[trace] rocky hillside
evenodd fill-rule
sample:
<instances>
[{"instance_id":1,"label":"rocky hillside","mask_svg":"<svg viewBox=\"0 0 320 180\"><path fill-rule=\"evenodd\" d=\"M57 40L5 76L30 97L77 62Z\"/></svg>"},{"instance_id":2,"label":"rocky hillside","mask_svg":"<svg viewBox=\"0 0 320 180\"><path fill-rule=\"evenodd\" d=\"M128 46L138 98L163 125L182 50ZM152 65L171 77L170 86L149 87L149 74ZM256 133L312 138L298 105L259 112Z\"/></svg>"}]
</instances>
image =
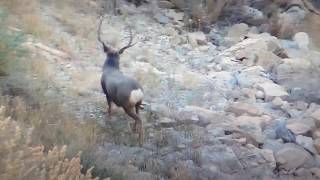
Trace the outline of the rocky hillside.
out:
<instances>
[{"instance_id":1,"label":"rocky hillside","mask_svg":"<svg viewBox=\"0 0 320 180\"><path fill-rule=\"evenodd\" d=\"M62 100L61 106L76 116L78 122L94 121L101 126L104 140L91 146L90 151L85 157L90 157L90 161L83 160L85 169L94 166L93 175L115 179L171 179L175 180L244 179L268 180L273 179L320 179L320 95L319 90L320 66L317 36L317 4L310 1L207 1L206 5L177 1L142 2L138 7L127 1L117 1L116 8L108 1L83 1L76 3L70 0L67 5L43 0L39 2L38 15L49 31L44 37L29 33L24 46L32 52L32 57L40 58L43 65L39 69L45 69L46 88L45 92L46 96L54 95ZM114 48L119 48L128 42L128 25L134 30L136 44L121 56L121 70L127 75L139 80L145 90L145 101L147 105L142 115L145 138L143 147L137 146L137 137L128 126L129 119L119 107L110 119L106 114L106 100L100 88L100 75L105 56L96 38L97 24L100 14L107 14L107 19L102 26L102 39ZM10 92L10 87L19 85L8 81L4 92ZM14 31L26 31L22 28L10 27ZM39 72L31 78L39 78Z\"/></svg>"}]
</instances>

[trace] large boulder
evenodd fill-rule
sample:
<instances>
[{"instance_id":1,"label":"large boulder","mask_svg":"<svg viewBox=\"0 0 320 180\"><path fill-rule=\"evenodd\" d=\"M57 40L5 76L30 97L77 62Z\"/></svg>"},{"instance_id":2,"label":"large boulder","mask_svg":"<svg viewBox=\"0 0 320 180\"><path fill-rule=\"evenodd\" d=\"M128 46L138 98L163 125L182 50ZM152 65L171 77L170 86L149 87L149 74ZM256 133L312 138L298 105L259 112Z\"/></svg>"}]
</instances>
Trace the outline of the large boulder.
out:
<instances>
[{"instance_id":1,"label":"large boulder","mask_svg":"<svg viewBox=\"0 0 320 180\"><path fill-rule=\"evenodd\" d=\"M280 167L286 170L291 170L304 166L312 157L309 153L302 148L296 145L289 143L287 144L285 144L284 147L279 150L275 153L276 162L279 163Z\"/></svg>"},{"instance_id":2,"label":"large boulder","mask_svg":"<svg viewBox=\"0 0 320 180\"><path fill-rule=\"evenodd\" d=\"M235 56L238 60L242 61L245 65L250 66L257 66L257 65L261 66L268 71L272 71L276 66L282 63L282 59L277 55L282 51L282 47L278 39L268 34L258 34L260 35L252 34L248 34L246 39L224 51L222 54Z\"/></svg>"},{"instance_id":3,"label":"large boulder","mask_svg":"<svg viewBox=\"0 0 320 180\"><path fill-rule=\"evenodd\" d=\"M290 98L294 100L306 100L312 102L318 102L320 99L320 93L319 89L320 87L319 82L320 78L320 69L319 67L320 63L316 58L319 57L320 53L309 51L303 53L309 55L304 58L288 59L284 59L282 64L276 68L275 78L277 83L287 88L290 92Z\"/></svg>"},{"instance_id":4,"label":"large boulder","mask_svg":"<svg viewBox=\"0 0 320 180\"><path fill-rule=\"evenodd\" d=\"M243 115L236 118L233 122L233 124L241 130L240 134L244 135L244 137L252 141L253 145L258 145L263 144L265 140L265 136L263 134L262 130L267 122L267 120L266 119L262 117L252 116Z\"/></svg>"},{"instance_id":5,"label":"large boulder","mask_svg":"<svg viewBox=\"0 0 320 180\"><path fill-rule=\"evenodd\" d=\"M288 124L287 127L289 129L296 135L306 135L311 132L312 128L311 126L302 122L293 122L295 123Z\"/></svg>"}]
</instances>

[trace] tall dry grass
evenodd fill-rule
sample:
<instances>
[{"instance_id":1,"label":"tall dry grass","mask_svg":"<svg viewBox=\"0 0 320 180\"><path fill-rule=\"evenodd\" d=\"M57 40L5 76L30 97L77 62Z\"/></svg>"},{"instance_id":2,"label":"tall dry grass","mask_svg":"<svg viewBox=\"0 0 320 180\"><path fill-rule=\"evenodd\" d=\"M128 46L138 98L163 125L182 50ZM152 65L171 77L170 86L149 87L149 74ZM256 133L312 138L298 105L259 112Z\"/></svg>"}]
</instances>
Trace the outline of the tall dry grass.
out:
<instances>
[{"instance_id":1,"label":"tall dry grass","mask_svg":"<svg viewBox=\"0 0 320 180\"><path fill-rule=\"evenodd\" d=\"M66 158L67 145L60 148L56 146L46 152L44 146L40 145L33 146L33 137L32 139L33 128L27 128L22 124L5 115L6 110L4 106L0 106L0 156L1 154L0 163L0 179L12 180L35 179L46 179L50 180L57 179L65 180L70 179L79 179L83 180L88 179L93 179L91 172L92 168L88 170L85 174L81 174L82 167L80 163L80 153L70 159Z\"/></svg>"}]
</instances>

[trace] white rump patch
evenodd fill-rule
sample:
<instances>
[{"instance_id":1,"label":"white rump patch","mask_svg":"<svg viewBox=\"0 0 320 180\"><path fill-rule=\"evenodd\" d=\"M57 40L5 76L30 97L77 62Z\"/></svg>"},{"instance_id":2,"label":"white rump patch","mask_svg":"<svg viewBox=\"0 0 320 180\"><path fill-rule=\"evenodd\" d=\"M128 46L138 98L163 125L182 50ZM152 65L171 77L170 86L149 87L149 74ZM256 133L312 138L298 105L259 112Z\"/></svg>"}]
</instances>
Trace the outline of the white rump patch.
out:
<instances>
[{"instance_id":1,"label":"white rump patch","mask_svg":"<svg viewBox=\"0 0 320 180\"><path fill-rule=\"evenodd\" d=\"M138 89L131 91L129 101L131 104L136 104L138 102L143 100L143 97L144 95L141 89Z\"/></svg>"}]
</instances>

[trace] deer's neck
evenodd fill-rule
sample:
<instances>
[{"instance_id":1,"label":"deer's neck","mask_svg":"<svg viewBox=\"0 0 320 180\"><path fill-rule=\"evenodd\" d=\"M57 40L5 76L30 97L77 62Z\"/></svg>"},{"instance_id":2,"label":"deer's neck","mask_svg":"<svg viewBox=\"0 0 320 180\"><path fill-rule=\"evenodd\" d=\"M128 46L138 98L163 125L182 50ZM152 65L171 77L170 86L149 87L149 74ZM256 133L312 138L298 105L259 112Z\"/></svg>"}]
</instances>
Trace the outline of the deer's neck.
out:
<instances>
[{"instance_id":1,"label":"deer's neck","mask_svg":"<svg viewBox=\"0 0 320 180\"><path fill-rule=\"evenodd\" d=\"M117 59L107 58L104 63L104 69L107 68L114 68L119 70L119 61Z\"/></svg>"}]
</instances>

